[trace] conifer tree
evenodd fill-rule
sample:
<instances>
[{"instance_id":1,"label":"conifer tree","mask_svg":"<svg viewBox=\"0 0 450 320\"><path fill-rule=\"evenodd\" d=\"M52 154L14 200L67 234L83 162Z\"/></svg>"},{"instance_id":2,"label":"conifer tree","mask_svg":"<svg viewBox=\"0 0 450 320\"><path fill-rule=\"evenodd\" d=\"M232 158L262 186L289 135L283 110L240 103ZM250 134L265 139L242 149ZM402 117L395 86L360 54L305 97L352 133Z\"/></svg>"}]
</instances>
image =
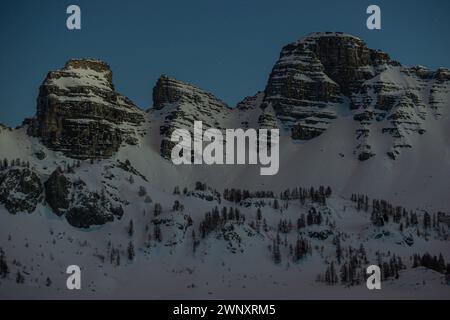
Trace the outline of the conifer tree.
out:
<instances>
[{"instance_id":1,"label":"conifer tree","mask_svg":"<svg viewBox=\"0 0 450 320\"><path fill-rule=\"evenodd\" d=\"M9 269L8 265L6 261L6 257L4 252L2 248L0 248L0 277L5 278L9 273Z\"/></svg>"},{"instance_id":2,"label":"conifer tree","mask_svg":"<svg viewBox=\"0 0 450 320\"><path fill-rule=\"evenodd\" d=\"M129 223L128 229L128 233L130 237L132 237L134 233L134 229L133 220L131 219Z\"/></svg>"},{"instance_id":3,"label":"conifer tree","mask_svg":"<svg viewBox=\"0 0 450 320\"><path fill-rule=\"evenodd\" d=\"M133 260L135 256L135 253L134 246L132 241L130 241L128 245L127 251L127 255L129 260Z\"/></svg>"}]
</instances>

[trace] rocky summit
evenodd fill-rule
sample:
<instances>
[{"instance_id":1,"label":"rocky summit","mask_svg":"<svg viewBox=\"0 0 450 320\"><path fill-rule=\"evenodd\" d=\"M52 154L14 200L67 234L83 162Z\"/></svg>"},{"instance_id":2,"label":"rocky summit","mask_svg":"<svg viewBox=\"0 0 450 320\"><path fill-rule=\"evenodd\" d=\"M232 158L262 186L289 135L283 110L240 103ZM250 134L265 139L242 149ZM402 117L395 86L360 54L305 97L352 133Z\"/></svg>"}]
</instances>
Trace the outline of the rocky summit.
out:
<instances>
[{"instance_id":1,"label":"rocky summit","mask_svg":"<svg viewBox=\"0 0 450 320\"><path fill-rule=\"evenodd\" d=\"M170 152L174 144L170 139L172 132L176 129L186 129L191 130L194 121L202 121L205 130L209 128L225 129L224 122L230 116L231 110L226 104L211 94L195 86L180 81L174 78L163 75L158 80L153 90L154 110L151 111L153 117L161 119L162 123L160 127L161 141L161 155L165 158L170 159Z\"/></svg>"},{"instance_id":2,"label":"rocky summit","mask_svg":"<svg viewBox=\"0 0 450 320\"><path fill-rule=\"evenodd\" d=\"M373 77L386 65L397 65L385 53L369 49L363 41L356 37L347 34L334 32L322 32L311 34L282 48L279 59L272 70L265 91L264 104L273 106L278 117L286 127L292 130L292 139L309 140L321 134L338 115L339 106L345 103L352 94L360 91L363 82Z\"/></svg>"},{"instance_id":3,"label":"rocky summit","mask_svg":"<svg viewBox=\"0 0 450 320\"><path fill-rule=\"evenodd\" d=\"M63 152L70 157L85 159L86 158L102 158L112 156L123 143L136 144L136 128L144 120L142 112L126 97L116 92L112 80L112 71L106 63L97 60L85 59L75 59L67 62L62 70L49 72L39 91L37 102L37 112L35 118L30 121L29 133L40 138L47 147L54 150Z\"/></svg>"},{"instance_id":4,"label":"rocky summit","mask_svg":"<svg viewBox=\"0 0 450 320\"><path fill-rule=\"evenodd\" d=\"M427 117L435 118L439 116L443 101L447 101L450 90L449 71L445 69L440 69L434 72L422 67L409 68L390 58L388 54L378 50L369 49L364 41L351 35L338 32L318 32L309 35L284 47L269 77L262 106L271 106L284 127L291 131L292 138L296 140L310 140L324 132L334 120L351 112L357 122L355 152L359 160L364 161L377 154L371 141L385 137L391 142L386 153L390 158L395 159L403 148L411 148L411 134L424 134L426 130L423 124Z\"/></svg>"}]
</instances>

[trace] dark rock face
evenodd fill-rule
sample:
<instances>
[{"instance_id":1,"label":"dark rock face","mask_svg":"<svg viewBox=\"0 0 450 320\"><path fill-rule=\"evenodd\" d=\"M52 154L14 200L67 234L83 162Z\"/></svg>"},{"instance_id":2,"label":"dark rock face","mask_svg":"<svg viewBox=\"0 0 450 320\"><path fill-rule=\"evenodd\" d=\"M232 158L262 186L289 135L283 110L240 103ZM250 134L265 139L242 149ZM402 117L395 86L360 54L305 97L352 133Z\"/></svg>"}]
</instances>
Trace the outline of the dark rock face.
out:
<instances>
[{"instance_id":1,"label":"dark rock face","mask_svg":"<svg viewBox=\"0 0 450 320\"><path fill-rule=\"evenodd\" d=\"M168 137L161 140L160 151L161 156L168 160L171 159L171 152L173 148L176 144L170 140L170 137Z\"/></svg>"},{"instance_id":2,"label":"dark rock face","mask_svg":"<svg viewBox=\"0 0 450 320\"><path fill-rule=\"evenodd\" d=\"M161 109L168 104L174 103L180 100L183 96L185 92L184 87L186 86L179 81L173 78L169 77L163 74L157 81L157 82L153 89L153 105L155 109Z\"/></svg>"},{"instance_id":3,"label":"dark rock face","mask_svg":"<svg viewBox=\"0 0 450 320\"><path fill-rule=\"evenodd\" d=\"M292 127L291 134L292 139L297 140L309 140L314 138L320 135L323 131L322 129L311 127L305 126L301 124L297 123Z\"/></svg>"},{"instance_id":4,"label":"dark rock face","mask_svg":"<svg viewBox=\"0 0 450 320\"><path fill-rule=\"evenodd\" d=\"M284 47L277 62L273 68L265 92L264 104L272 105L278 117L287 128L292 129L292 139L309 140L321 134L328 126L331 121L337 117L336 107L344 102L344 98L360 90L361 84L375 75L377 67L385 63L392 63L387 54L369 49L363 41L350 35L339 33L324 32L312 34L298 41Z\"/></svg>"},{"instance_id":5,"label":"dark rock face","mask_svg":"<svg viewBox=\"0 0 450 320\"><path fill-rule=\"evenodd\" d=\"M66 219L72 226L80 228L88 228L94 225L102 225L108 222L112 222L116 216L119 220L123 214L123 208L119 205L115 206L107 196L103 193L89 191L86 187L86 184L81 180L77 180L73 182L73 192L74 196L72 200L69 208L66 214Z\"/></svg>"},{"instance_id":6,"label":"dark rock face","mask_svg":"<svg viewBox=\"0 0 450 320\"><path fill-rule=\"evenodd\" d=\"M319 32L310 35L283 48L279 59L273 68L266 87L262 107L271 106L274 110L278 119L284 127L290 130L292 139L308 140L313 139L329 128L330 123L340 116L340 112L353 112L353 119L360 123L355 132L356 140L355 153L359 160L364 161L377 154L370 141L374 139L378 139L378 135L388 135L392 142L391 150L386 155L391 159L395 159L403 149L411 147L409 135L414 134L425 134L424 120L428 117L441 118L445 102L444 97L449 90L450 71L442 68L434 72L422 67L406 68L382 51L369 49L363 41L351 35L335 32Z\"/></svg>"},{"instance_id":7,"label":"dark rock face","mask_svg":"<svg viewBox=\"0 0 450 320\"><path fill-rule=\"evenodd\" d=\"M113 207L100 193L92 192L85 193L79 191L77 204L70 208L66 214L66 219L72 226L80 228L88 228L94 225L102 225L108 222L112 222L116 216L119 220L123 214L123 209L121 206ZM79 185L75 187L83 189L84 185Z\"/></svg>"},{"instance_id":8,"label":"dark rock face","mask_svg":"<svg viewBox=\"0 0 450 320\"><path fill-rule=\"evenodd\" d=\"M238 110L245 111L254 109L261 106L261 103L264 97L264 92L259 92L253 96L250 96L246 97L236 105L236 109Z\"/></svg>"},{"instance_id":9,"label":"dark rock face","mask_svg":"<svg viewBox=\"0 0 450 320\"><path fill-rule=\"evenodd\" d=\"M312 51L324 67L325 74L338 84L342 93L347 96L354 92L358 91L362 82L373 77L375 72L373 68L385 64L398 64L392 61L386 53L369 49L363 41L353 36L335 33L324 34L317 34L304 41L311 52Z\"/></svg>"},{"instance_id":10,"label":"dark rock face","mask_svg":"<svg viewBox=\"0 0 450 320\"><path fill-rule=\"evenodd\" d=\"M50 72L41 86L37 102L37 113L29 128L29 134L40 137L43 143L51 149L64 152L68 156L81 159L110 157L118 150L122 143L128 143L132 144L137 142L136 127L144 120L142 112L127 98L116 92L112 83L112 72L106 63L95 60L69 60L62 70Z\"/></svg>"},{"instance_id":11,"label":"dark rock face","mask_svg":"<svg viewBox=\"0 0 450 320\"><path fill-rule=\"evenodd\" d=\"M40 180L37 174L32 169L21 167L11 167L0 172L0 203L3 203L8 211L13 214L25 211L29 213L33 212L36 208L37 204L42 200L42 196L43 188Z\"/></svg>"},{"instance_id":12,"label":"dark rock face","mask_svg":"<svg viewBox=\"0 0 450 320\"><path fill-rule=\"evenodd\" d=\"M182 82L174 78L163 75L158 80L153 90L153 100L155 109L161 109L171 104L189 103L196 106L205 108L202 110L195 110L197 111L212 115L216 111L220 111L225 108L228 109L227 105L211 94L197 87L187 83Z\"/></svg>"},{"instance_id":13,"label":"dark rock face","mask_svg":"<svg viewBox=\"0 0 450 320\"><path fill-rule=\"evenodd\" d=\"M164 118L164 122L160 127L161 141L160 148L161 154L165 159L170 159L171 151L175 144L170 140L172 132L177 129L185 129L192 133L193 129L194 121L202 121L204 131L209 128L226 129L221 126L230 114L231 110L226 104L215 97L213 95L194 86L166 76L161 76L153 90L154 109L149 112Z\"/></svg>"},{"instance_id":14,"label":"dark rock face","mask_svg":"<svg viewBox=\"0 0 450 320\"><path fill-rule=\"evenodd\" d=\"M72 175L63 173L57 169L51 175L45 183L45 194L48 205L52 208L53 212L59 216L65 215L66 219L72 226L80 228L87 228L94 225L101 225L113 221L115 217L120 218L123 214L123 210L120 204L115 204L118 199L112 200L105 192L89 191L85 182L78 178L74 178Z\"/></svg>"},{"instance_id":15,"label":"dark rock face","mask_svg":"<svg viewBox=\"0 0 450 320\"><path fill-rule=\"evenodd\" d=\"M48 179L45 183L45 192L46 200L49 205L56 214L60 216L67 211L70 205L70 199L72 184L72 182L58 170L55 170Z\"/></svg>"}]
</instances>

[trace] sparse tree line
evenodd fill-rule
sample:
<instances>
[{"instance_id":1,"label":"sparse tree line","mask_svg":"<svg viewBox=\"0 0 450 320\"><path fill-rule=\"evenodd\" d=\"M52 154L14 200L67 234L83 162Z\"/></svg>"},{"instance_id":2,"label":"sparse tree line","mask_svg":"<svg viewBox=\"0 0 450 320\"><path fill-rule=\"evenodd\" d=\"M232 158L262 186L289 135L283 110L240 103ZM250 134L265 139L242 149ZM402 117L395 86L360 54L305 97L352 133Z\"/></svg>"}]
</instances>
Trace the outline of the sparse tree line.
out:
<instances>
[{"instance_id":1,"label":"sparse tree line","mask_svg":"<svg viewBox=\"0 0 450 320\"><path fill-rule=\"evenodd\" d=\"M318 275L316 280L327 284L328 285L334 285L339 284L347 286L353 286L360 285L366 281L369 275L366 272L366 267L370 264L363 244L362 243L358 249L349 246L344 250L341 246L339 238L337 236L333 241L336 247L336 258L328 262L325 272ZM399 278L399 271L406 268L401 258L395 254L391 255L391 253L383 254L377 251L376 254L377 265L381 268L381 281L390 278Z\"/></svg>"},{"instance_id":2,"label":"sparse tree line","mask_svg":"<svg viewBox=\"0 0 450 320\"><path fill-rule=\"evenodd\" d=\"M20 158L14 159L10 161L6 158L4 158L3 161L0 161L0 171L2 171L7 169L10 167L17 167L30 168L30 164L29 161L22 161Z\"/></svg>"},{"instance_id":3,"label":"sparse tree line","mask_svg":"<svg viewBox=\"0 0 450 320\"><path fill-rule=\"evenodd\" d=\"M4 279L8 277L11 272L10 266L8 264L5 252L4 252L3 248L0 247L0 279ZM16 283L20 284L24 284L26 279L25 279L24 271L21 271L20 268L23 265L14 259L11 263L18 268L15 274L15 279ZM51 286L52 282L50 278L48 276L45 281L45 284L47 287ZM25 273L28 274L26 271Z\"/></svg>"},{"instance_id":4,"label":"sparse tree line","mask_svg":"<svg viewBox=\"0 0 450 320\"><path fill-rule=\"evenodd\" d=\"M10 272L9 267L7 263L5 253L1 247L0 249L0 278L5 278Z\"/></svg>"},{"instance_id":5,"label":"sparse tree line","mask_svg":"<svg viewBox=\"0 0 450 320\"><path fill-rule=\"evenodd\" d=\"M306 188L298 187L291 189L289 188L279 193L279 199L287 201L290 200L299 200L303 204L305 204L307 199L309 199L313 202L319 203L326 206L326 198L330 197L332 193L331 187L318 186L320 187L316 190L314 187ZM233 189L225 189L223 194L223 198L228 201L238 203L247 199L252 198L274 198L278 204L277 196L276 198L274 191L258 191L252 192L248 190L244 190L232 188ZM274 207L276 206L274 203Z\"/></svg>"},{"instance_id":6,"label":"sparse tree line","mask_svg":"<svg viewBox=\"0 0 450 320\"><path fill-rule=\"evenodd\" d=\"M272 259L275 264L279 264L282 262L283 258L281 251L283 247L288 251L288 259L294 262L298 262L299 261L308 255L312 255L312 251L313 249L310 241L302 236L298 236L296 242L293 244L288 242L286 238L282 242L279 232L277 235L269 249Z\"/></svg>"},{"instance_id":7,"label":"sparse tree line","mask_svg":"<svg viewBox=\"0 0 450 320\"><path fill-rule=\"evenodd\" d=\"M412 268L416 268L422 266L440 273L445 274L448 281L450 281L450 263L446 263L446 262L441 252L439 256L433 255L427 252L421 256L420 254L415 254L412 256L413 264Z\"/></svg>"},{"instance_id":8,"label":"sparse tree line","mask_svg":"<svg viewBox=\"0 0 450 320\"><path fill-rule=\"evenodd\" d=\"M30 162L28 161L24 161L19 158L14 159L10 160L6 158L4 158L0 163L0 171L6 170L7 169L11 167L31 168ZM56 168L59 172L64 173L75 173L74 168L78 168L82 165L81 164L80 160L78 160L73 163L72 164L68 163L63 166L59 164Z\"/></svg>"},{"instance_id":9,"label":"sparse tree line","mask_svg":"<svg viewBox=\"0 0 450 320\"><path fill-rule=\"evenodd\" d=\"M397 224L400 231L402 231L406 228L415 227L417 235L419 236L431 229L437 231L439 235L445 238L448 238L448 233L445 227L448 223L442 222L444 214L441 212L431 214L426 211L419 217L418 213L400 206L395 206L385 200L381 200L373 199L370 206L368 196L361 194L352 194L351 200L356 203L356 210L361 211L370 212L371 216L371 221L374 226L382 227L391 222ZM420 226L423 232L421 234Z\"/></svg>"},{"instance_id":10,"label":"sparse tree line","mask_svg":"<svg viewBox=\"0 0 450 320\"><path fill-rule=\"evenodd\" d=\"M220 229L229 221L231 221L240 224L244 223L246 218L244 214L242 214L238 208L228 207L223 206L220 212L217 206L212 209L212 210L205 213L205 217L200 223L199 228L200 234L202 239L212 232Z\"/></svg>"}]
</instances>

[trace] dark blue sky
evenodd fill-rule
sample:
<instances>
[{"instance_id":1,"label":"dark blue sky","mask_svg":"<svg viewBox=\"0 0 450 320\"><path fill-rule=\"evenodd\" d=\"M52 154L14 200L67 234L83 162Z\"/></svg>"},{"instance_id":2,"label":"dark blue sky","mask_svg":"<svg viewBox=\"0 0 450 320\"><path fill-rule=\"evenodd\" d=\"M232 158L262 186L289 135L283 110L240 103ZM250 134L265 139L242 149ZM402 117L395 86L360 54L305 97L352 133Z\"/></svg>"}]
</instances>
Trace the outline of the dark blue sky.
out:
<instances>
[{"instance_id":1,"label":"dark blue sky","mask_svg":"<svg viewBox=\"0 0 450 320\"><path fill-rule=\"evenodd\" d=\"M177 1L157 0L100 1L90 0L41 0L37 1L7 0L0 3L0 33L1 37L0 66L0 122L12 126L19 125L24 118L34 115L38 88L48 71L60 68L71 57L90 57L105 60L113 69L116 88L142 108L148 108L152 103L151 97L153 85L160 74L168 74L206 89L231 105L263 88L272 66L277 58L282 46L315 31L342 31L356 35L365 40L370 47L384 50L406 65L422 64L431 68L450 67L450 21L450 0L409 1L321 0L308 1L292 0L181 0ZM382 11L382 31L370 31L366 29L366 9L369 4L378 4ZM69 31L66 27L66 7L71 4L80 5L82 12L82 31Z\"/></svg>"}]
</instances>

